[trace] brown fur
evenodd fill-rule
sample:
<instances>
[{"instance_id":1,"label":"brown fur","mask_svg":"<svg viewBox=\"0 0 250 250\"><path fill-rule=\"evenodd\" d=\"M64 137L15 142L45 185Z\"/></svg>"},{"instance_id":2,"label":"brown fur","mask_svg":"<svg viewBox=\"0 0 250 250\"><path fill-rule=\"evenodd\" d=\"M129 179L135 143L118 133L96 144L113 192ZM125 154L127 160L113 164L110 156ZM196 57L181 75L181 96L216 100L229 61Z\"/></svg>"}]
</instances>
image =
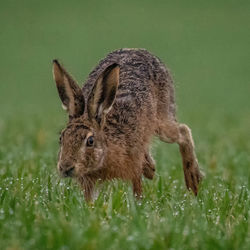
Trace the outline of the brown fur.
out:
<instances>
[{"instance_id":1,"label":"brown fur","mask_svg":"<svg viewBox=\"0 0 250 250\"><path fill-rule=\"evenodd\" d=\"M149 152L149 145L153 136L157 136L162 140L169 143L178 143L182 157L186 186L197 195L198 185L201 180L201 176L194 150L194 145L190 129L186 125L177 123L173 81L167 69L159 59L143 49L121 49L111 53L97 65L90 74L81 92L80 88L62 66L55 60L53 66L54 76L61 100L68 110L69 116L69 121L66 129L61 132L61 147L58 162L59 171L65 176L71 176L76 178L84 190L86 200L91 200L94 186L97 180L103 181L118 178L131 181L133 186L133 190L136 196L141 196L142 192L141 179L143 175L151 180L154 176L155 164ZM90 145L93 139L93 145Z\"/></svg>"}]
</instances>

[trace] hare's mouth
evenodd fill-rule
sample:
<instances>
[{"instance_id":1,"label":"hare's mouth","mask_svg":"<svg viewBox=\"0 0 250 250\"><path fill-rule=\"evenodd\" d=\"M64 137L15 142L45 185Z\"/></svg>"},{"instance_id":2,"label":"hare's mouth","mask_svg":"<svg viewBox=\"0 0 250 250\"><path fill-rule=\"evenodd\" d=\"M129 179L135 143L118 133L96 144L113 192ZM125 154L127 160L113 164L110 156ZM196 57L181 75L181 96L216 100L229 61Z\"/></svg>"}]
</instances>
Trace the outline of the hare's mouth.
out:
<instances>
[{"instance_id":1,"label":"hare's mouth","mask_svg":"<svg viewBox=\"0 0 250 250\"><path fill-rule=\"evenodd\" d=\"M62 173L63 177L73 177L74 175L74 167L72 167Z\"/></svg>"},{"instance_id":2,"label":"hare's mouth","mask_svg":"<svg viewBox=\"0 0 250 250\"><path fill-rule=\"evenodd\" d=\"M67 163L59 163L58 161L57 168L60 176L64 178L69 177L74 177L75 173L75 166L71 164Z\"/></svg>"}]
</instances>

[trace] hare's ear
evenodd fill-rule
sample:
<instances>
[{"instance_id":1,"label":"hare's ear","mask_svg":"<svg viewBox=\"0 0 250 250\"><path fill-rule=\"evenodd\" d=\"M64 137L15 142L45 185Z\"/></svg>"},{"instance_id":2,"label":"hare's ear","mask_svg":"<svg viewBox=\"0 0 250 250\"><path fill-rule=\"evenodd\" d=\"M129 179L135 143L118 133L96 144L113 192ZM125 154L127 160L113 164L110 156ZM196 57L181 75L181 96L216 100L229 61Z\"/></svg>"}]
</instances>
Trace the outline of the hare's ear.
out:
<instances>
[{"instance_id":1,"label":"hare's ear","mask_svg":"<svg viewBox=\"0 0 250 250\"><path fill-rule=\"evenodd\" d=\"M70 119L76 117L78 117L82 115L84 111L84 104L85 106L84 97L81 89L73 79L59 63L57 60L53 60L53 73L56 84L58 90L59 96L62 102L64 108L68 111L69 117Z\"/></svg>"},{"instance_id":2,"label":"hare's ear","mask_svg":"<svg viewBox=\"0 0 250 250\"><path fill-rule=\"evenodd\" d=\"M105 120L105 116L109 111L110 110L115 99L116 94L119 82L119 73L120 67L116 64L112 64L112 65L106 68L104 72L100 75L95 84L90 94L89 94L87 106L88 113L90 120L95 120L99 125L103 124Z\"/></svg>"}]
</instances>

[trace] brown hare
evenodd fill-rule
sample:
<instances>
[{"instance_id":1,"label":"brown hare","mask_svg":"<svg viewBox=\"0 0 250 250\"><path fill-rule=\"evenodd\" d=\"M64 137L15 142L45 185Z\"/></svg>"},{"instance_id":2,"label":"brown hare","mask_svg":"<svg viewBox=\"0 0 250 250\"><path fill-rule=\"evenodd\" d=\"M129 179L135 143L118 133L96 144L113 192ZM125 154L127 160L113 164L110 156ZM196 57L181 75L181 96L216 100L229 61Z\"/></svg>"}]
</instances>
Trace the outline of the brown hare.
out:
<instances>
[{"instance_id":1,"label":"brown hare","mask_svg":"<svg viewBox=\"0 0 250 250\"><path fill-rule=\"evenodd\" d=\"M194 150L194 145L190 129L187 125L178 123L176 119L176 111L173 80L165 66L159 59L143 49L120 49L111 53L96 66L81 89L69 74L57 60L53 60L53 73L59 95L63 105L67 110L69 118L66 128L61 132L60 141L60 149L58 161L58 171L65 177L69 176L76 178L83 188L85 200L91 200L95 183L99 180L103 181L115 178L132 181L134 195L141 198L142 192L142 175L150 179L154 178L155 164L149 151L149 145L153 136L158 136L162 141L170 143L178 143L182 158L186 186L197 195L199 182L202 176L200 172Z\"/></svg>"}]
</instances>

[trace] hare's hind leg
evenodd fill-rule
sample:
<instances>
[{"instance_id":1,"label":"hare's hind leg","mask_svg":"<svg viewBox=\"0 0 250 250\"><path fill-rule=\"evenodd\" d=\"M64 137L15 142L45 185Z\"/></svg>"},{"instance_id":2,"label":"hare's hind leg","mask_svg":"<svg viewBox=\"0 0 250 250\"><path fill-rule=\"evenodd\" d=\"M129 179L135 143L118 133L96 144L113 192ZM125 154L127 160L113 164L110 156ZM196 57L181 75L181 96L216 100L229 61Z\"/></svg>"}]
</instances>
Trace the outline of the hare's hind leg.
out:
<instances>
[{"instance_id":1,"label":"hare's hind leg","mask_svg":"<svg viewBox=\"0 0 250 250\"><path fill-rule=\"evenodd\" d=\"M198 192L198 185L202 178L202 175L199 169L198 162L195 153L194 148L194 144L190 128L184 124L179 124L174 121L167 121L160 124L157 133L160 139L165 142L172 143L178 143L179 145L180 152L182 156L182 160L185 180L187 188L192 190L196 196Z\"/></svg>"}]
</instances>

